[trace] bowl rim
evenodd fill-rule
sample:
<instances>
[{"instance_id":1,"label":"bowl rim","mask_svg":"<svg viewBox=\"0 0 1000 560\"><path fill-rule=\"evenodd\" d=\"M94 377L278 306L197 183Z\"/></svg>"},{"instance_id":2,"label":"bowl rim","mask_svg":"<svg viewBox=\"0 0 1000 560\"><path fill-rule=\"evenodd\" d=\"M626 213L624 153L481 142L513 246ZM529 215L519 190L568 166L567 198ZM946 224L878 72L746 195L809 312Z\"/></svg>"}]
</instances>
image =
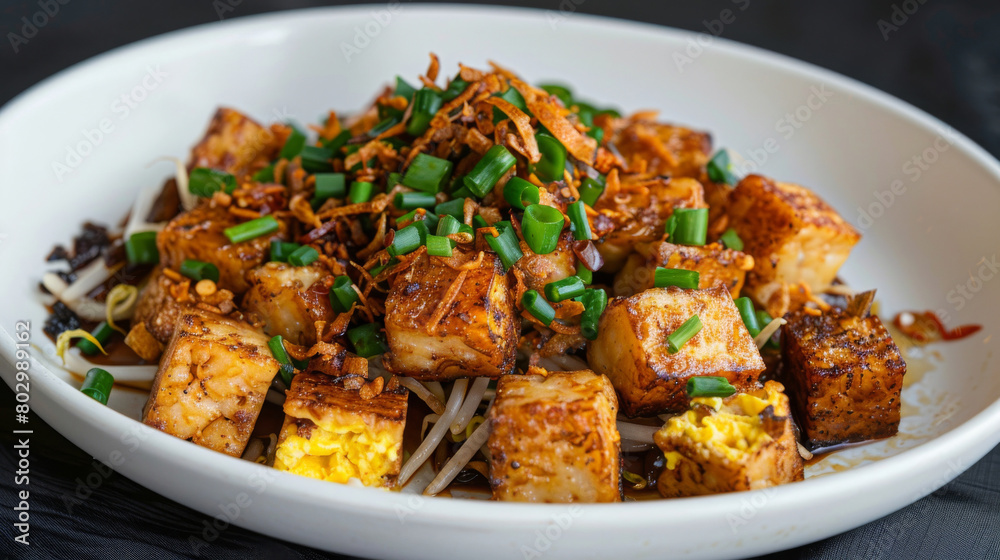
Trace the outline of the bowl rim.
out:
<instances>
[{"instance_id":1,"label":"bowl rim","mask_svg":"<svg viewBox=\"0 0 1000 560\"><path fill-rule=\"evenodd\" d=\"M168 462L184 460L202 468L207 483L245 480L263 469L277 476L274 483L293 500L327 500L335 508L362 508L368 513L395 519L398 509L412 503L413 495L329 483L298 476L220 454L160 432L88 398L53 373L43 361L30 357L32 380L64 411L85 421L105 437L115 439L141 425L149 453ZM969 419L933 439L889 457L835 474L769 489L769 513L799 508L804 495L813 500L836 499L848 488L855 492L891 485L908 464L944 466L946 457L973 450L981 457L1000 441L1000 432L992 427L1000 423L1000 398ZM36 83L0 107L0 130L21 112L46 101L47 97L95 67L113 66L122 59L156 52L164 46L205 49L210 42L229 43L239 39L236 32L249 32L278 21L285 26L302 19L373 10L371 5L321 7L248 15L171 31L112 49L71 66ZM935 134L947 134L954 145L1000 183L1000 163L978 144L937 118L889 94L854 79L804 61L716 36L709 48L729 57L782 72L823 81ZM688 516L726 515L746 492L676 499L607 504L580 504L575 507L614 513L608 516L582 516L578 528L611 528L650 520L652 515L681 510ZM565 508L567 504L527 504L496 502L484 505L477 500L422 498L421 516L460 527L481 528L484 522L497 522L499 517L522 525L550 521L556 508ZM563 24L591 28L608 35L624 34L684 40L699 37L698 32L611 17L574 13ZM406 11L439 17L480 17L537 18L545 10L518 7L441 4L406 4ZM0 353L9 363L14 363L15 337L0 323ZM941 478L938 486L926 488L910 502L935 490L972 464L968 464ZM8 386L14 382L5 375Z\"/></svg>"}]
</instances>

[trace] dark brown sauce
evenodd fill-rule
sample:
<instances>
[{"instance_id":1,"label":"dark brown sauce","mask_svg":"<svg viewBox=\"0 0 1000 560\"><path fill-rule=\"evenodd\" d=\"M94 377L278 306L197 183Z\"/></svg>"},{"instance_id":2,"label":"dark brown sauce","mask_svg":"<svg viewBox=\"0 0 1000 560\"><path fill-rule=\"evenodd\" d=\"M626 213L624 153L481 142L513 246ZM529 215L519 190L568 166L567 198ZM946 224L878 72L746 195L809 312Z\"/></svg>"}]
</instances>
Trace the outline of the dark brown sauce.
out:
<instances>
[{"instance_id":1,"label":"dark brown sauce","mask_svg":"<svg viewBox=\"0 0 1000 560\"><path fill-rule=\"evenodd\" d=\"M284 415L282 407L269 401L265 401L258 416L257 420L252 431L251 438L258 437L265 438L272 434L279 435L284 419Z\"/></svg>"},{"instance_id":2,"label":"dark brown sauce","mask_svg":"<svg viewBox=\"0 0 1000 560\"><path fill-rule=\"evenodd\" d=\"M880 439L857 442L845 443L822 447L811 450L812 457L804 462L806 467L815 465L833 453L848 449L864 446L882 440Z\"/></svg>"}]
</instances>

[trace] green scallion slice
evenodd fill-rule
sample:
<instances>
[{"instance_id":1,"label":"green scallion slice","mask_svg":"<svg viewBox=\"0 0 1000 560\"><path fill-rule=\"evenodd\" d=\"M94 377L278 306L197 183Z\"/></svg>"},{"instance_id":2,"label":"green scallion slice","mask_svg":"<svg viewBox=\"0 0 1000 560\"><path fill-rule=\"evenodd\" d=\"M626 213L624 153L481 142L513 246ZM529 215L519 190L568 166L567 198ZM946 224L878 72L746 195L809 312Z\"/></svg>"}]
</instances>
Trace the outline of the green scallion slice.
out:
<instances>
[{"instance_id":1,"label":"green scallion slice","mask_svg":"<svg viewBox=\"0 0 1000 560\"><path fill-rule=\"evenodd\" d=\"M736 388L731 385L726 377L708 376L697 376L689 378L686 387L686 391L689 397L693 398L698 397L727 397L736 393Z\"/></svg>"},{"instance_id":2,"label":"green scallion slice","mask_svg":"<svg viewBox=\"0 0 1000 560\"><path fill-rule=\"evenodd\" d=\"M407 133L413 136L420 136L426 131L432 119L441 107L443 103L440 93L432 89L425 87L415 93L413 100L413 108L407 128Z\"/></svg>"},{"instance_id":3,"label":"green scallion slice","mask_svg":"<svg viewBox=\"0 0 1000 560\"><path fill-rule=\"evenodd\" d=\"M658 267L654 273L654 286L657 288L664 288L674 286L686 289L697 289L700 281L700 274L696 271Z\"/></svg>"},{"instance_id":4,"label":"green scallion slice","mask_svg":"<svg viewBox=\"0 0 1000 560\"><path fill-rule=\"evenodd\" d=\"M447 215L452 216L460 220L464 217L464 212L465 198L458 198L435 205L434 208L435 213L440 216Z\"/></svg>"},{"instance_id":5,"label":"green scallion slice","mask_svg":"<svg viewBox=\"0 0 1000 560\"><path fill-rule=\"evenodd\" d=\"M556 84L544 84L539 87L548 93L555 96L562 102L565 107L571 107L573 104L573 99L571 90L564 86Z\"/></svg>"},{"instance_id":6,"label":"green scallion slice","mask_svg":"<svg viewBox=\"0 0 1000 560\"><path fill-rule=\"evenodd\" d=\"M539 188L528 181L518 177L511 177L504 187L504 199L513 207L522 210L528 205L540 203L540 195Z\"/></svg>"},{"instance_id":7,"label":"green scallion slice","mask_svg":"<svg viewBox=\"0 0 1000 560\"><path fill-rule=\"evenodd\" d=\"M356 354L364 358L368 358L385 353L388 349L385 335L382 330L382 326L376 323L369 323L352 328L347 331L347 336L355 350Z\"/></svg>"},{"instance_id":8,"label":"green scallion slice","mask_svg":"<svg viewBox=\"0 0 1000 560\"><path fill-rule=\"evenodd\" d=\"M355 302L359 301L359 296L357 292L354 288L352 282L348 276L343 275L335 278L334 282L330 288L329 293L330 302L334 310L339 313L347 312Z\"/></svg>"},{"instance_id":9,"label":"green scallion slice","mask_svg":"<svg viewBox=\"0 0 1000 560\"><path fill-rule=\"evenodd\" d=\"M340 132L337 136L328 141L324 142L324 147L328 149L332 153L335 158L344 156L342 149L350 139L351 135L350 131L345 129Z\"/></svg>"},{"instance_id":10,"label":"green scallion slice","mask_svg":"<svg viewBox=\"0 0 1000 560\"><path fill-rule=\"evenodd\" d=\"M157 232L153 231L145 231L132 234L125 244L126 256L130 264L155 264L159 262L159 255L156 243Z\"/></svg>"},{"instance_id":11,"label":"green scallion slice","mask_svg":"<svg viewBox=\"0 0 1000 560\"><path fill-rule=\"evenodd\" d=\"M415 250L426 243L426 239L429 232L428 226L422 221L414 221L414 222L396 231L392 243L388 249L389 256L399 256L407 254Z\"/></svg>"},{"instance_id":12,"label":"green scallion slice","mask_svg":"<svg viewBox=\"0 0 1000 560\"><path fill-rule=\"evenodd\" d=\"M510 170L517 163L515 158L503 145L493 145L465 177L463 182L477 197L481 198L491 191L500 178Z\"/></svg>"},{"instance_id":13,"label":"green scallion slice","mask_svg":"<svg viewBox=\"0 0 1000 560\"><path fill-rule=\"evenodd\" d=\"M213 264L197 260L190 259L186 259L180 267L179 272L183 275L197 282L206 279L218 283L219 279L219 269Z\"/></svg>"},{"instance_id":14,"label":"green scallion slice","mask_svg":"<svg viewBox=\"0 0 1000 560\"><path fill-rule=\"evenodd\" d=\"M278 240L272 240L270 246L270 260L274 262L287 262L289 255L301 247L298 243L286 242Z\"/></svg>"},{"instance_id":15,"label":"green scallion slice","mask_svg":"<svg viewBox=\"0 0 1000 560\"><path fill-rule=\"evenodd\" d=\"M366 202L370 200L372 196L374 188L374 185L369 182L355 181L351 183L348 194L348 201L352 204L357 204Z\"/></svg>"},{"instance_id":16,"label":"green scallion slice","mask_svg":"<svg viewBox=\"0 0 1000 560\"><path fill-rule=\"evenodd\" d=\"M452 171L453 165L450 161L421 153L415 157L403 176L402 183L407 186L418 190L433 194L441 191Z\"/></svg>"},{"instance_id":17,"label":"green scallion slice","mask_svg":"<svg viewBox=\"0 0 1000 560\"><path fill-rule=\"evenodd\" d=\"M589 206L593 207L605 189L605 185L601 180L588 177L582 180L579 190L580 196L580 200L584 202Z\"/></svg>"},{"instance_id":18,"label":"green scallion slice","mask_svg":"<svg viewBox=\"0 0 1000 560\"><path fill-rule=\"evenodd\" d=\"M591 271L585 266L579 263L577 266L575 275L581 279L585 283L583 284L589 285L593 283L593 272Z\"/></svg>"},{"instance_id":19,"label":"green scallion slice","mask_svg":"<svg viewBox=\"0 0 1000 560\"><path fill-rule=\"evenodd\" d=\"M738 251L742 251L744 247L743 241L742 240L733 228L728 228L720 237L720 241L728 248Z\"/></svg>"},{"instance_id":20,"label":"green scallion slice","mask_svg":"<svg viewBox=\"0 0 1000 560\"><path fill-rule=\"evenodd\" d=\"M558 139L546 134L536 134L536 139L539 151L542 156L538 163L534 164L533 171L542 181L549 182L563 180L566 161L567 150Z\"/></svg>"},{"instance_id":21,"label":"green scallion slice","mask_svg":"<svg viewBox=\"0 0 1000 560\"><path fill-rule=\"evenodd\" d=\"M103 347L113 332L112 327L102 320L90 333ZM93 356L100 353L100 349L89 340L82 337L76 345L84 354Z\"/></svg>"},{"instance_id":22,"label":"green scallion slice","mask_svg":"<svg viewBox=\"0 0 1000 560\"><path fill-rule=\"evenodd\" d=\"M279 223L273 215L266 215L232 227L224 229L224 233L229 240L233 243L240 243L273 233L280 229Z\"/></svg>"},{"instance_id":23,"label":"green scallion slice","mask_svg":"<svg viewBox=\"0 0 1000 560\"><path fill-rule=\"evenodd\" d=\"M555 312L551 305L534 290L528 290L522 295L521 302L523 307L534 317L547 326L551 324L555 317Z\"/></svg>"},{"instance_id":24,"label":"green scallion slice","mask_svg":"<svg viewBox=\"0 0 1000 560\"><path fill-rule=\"evenodd\" d=\"M288 137L279 154L279 158L290 160L301 153L306 144L306 138L305 134L292 124L292 134Z\"/></svg>"},{"instance_id":25,"label":"green scallion slice","mask_svg":"<svg viewBox=\"0 0 1000 560\"><path fill-rule=\"evenodd\" d=\"M310 246L306 245L295 250L295 251L288 255L288 263L294 266L306 266L317 260L319 256L318 250Z\"/></svg>"},{"instance_id":26,"label":"green scallion slice","mask_svg":"<svg viewBox=\"0 0 1000 560\"><path fill-rule=\"evenodd\" d=\"M286 386L291 386L295 370L293 363L284 346L282 336L278 335L271 338L268 343L269 348L275 360L279 362L279 371Z\"/></svg>"},{"instance_id":27,"label":"green scallion slice","mask_svg":"<svg viewBox=\"0 0 1000 560\"><path fill-rule=\"evenodd\" d=\"M426 241L427 253L432 256L447 257L452 257L452 241L446 237L434 235L427 235Z\"/></svg>"},{"instance_id":28,"label":"green scallion slice","mask_svg":"<svg viewBox=\"0 0 1000 560\"><path fill-rule=\"evenodd\" d=\"M526 207L522 221L522 233L527 244L536 254L548 254L556 249L561 231L565 223L564 215L557 209L550 206L539 204L534 204Z\"/></svg>"},{"instance_id":29,"label":"green scallion slice","mask_svg":"<svg viewBox=\"0 0 1000 560\"><path fill-rule=\"evenodd\" d=\"M698 315L693 315L672 333L667 337L668 351L671 355L679 352L682 347L704 327Z\"/></svg>"},{"instance_id":30,"label":"green scallion slice","mask_svg":"<svg viewBox=\"0 0 1000 560\"><path fill-rule=\"evenodd\" d=\"M708 218L709 212L707 208L675 208L671 217L676 217L676 227L669 239L671 243L679 245L701 246L706 243L708 224Z\"/></svg>"},{"instance_id":31,"label":"green scallion slice","mask_svg":"<svg viewBox=\"0 0 1000 560\"><path fill-rule=\"evenodd\" d=\"M732 167L728 153L725 149L720 149L710 160L707 165L707 172L710 180L715 183L722 183L734 186L740 181L732 171Z\"/></svg>"},{"instance_id":32,"label":"green scallion slice","mask_svg":"<svg viewBox=\"0 0 1000 560\"><path fill-rule=\"evenodd\" d=\"M332 165L331 161L334 155L333 151L326 148L315 146L305 146L300 154L302 166L307 172L313 173L326 172L332 170Z\"/></svg>"},{"instance_id":33,"label":"green scallion slice","mask_svg":"<svg viewBox=\"0 0 1000 560\"><path fill-rule=\"evenodd\" d=\"M575 276L570 276L566 278L549 283L544 286L544 292L547 300L554 303L577 297L585 293L586 288L584 282L579 278Z\"/></svg>"},{"instance_id":34,"label":"green scallion slice","mask_svg":"<svg viewBox=\"0 0 1000 560\"><path fill-rule=\"evenodd\" d=\"M397 75L396 78L396 84L394 90L394 96L401 96L408 100L411 100L416 90L413 86L406 82L402 77Z\"/></svg>"},{"instance_id":35,"label":"green scallion slice","mask_svg":"<svg viewBox=\"0 0 1000 560\"><path fill-rule=\"evenodd\" d=\"M599 321L607 305L607 294L604 290L598 289L588 289L580 298L581 303L584 305L585 309L581 317L581 333L589 340L596 340L598 333Z\"/></svg>"},{"instance_id":36,"label":"green scallion slice","mask_svg":"<svg viewBox=\"0 0 1000 560\"><path fill-rule=\"evenodd\" d=\"M313 201L321 202L331 198L343 199L347 195L346 176L344 173L318 173L314 175L315 181L315 188Z\"/></svg>"},{"instance_id":37,"label":"green scallion slice","mask_svg":"<svg viewBox=\"0 0 1000 560\"><path fill-rule=\"evenodd\" d=\"M529 116L531 116L531 114L528 110L525 99L523 97L514 87L509 87L504 93L498 93L493 96L499 97L513 105ZM493 107L493 123L496 124L503 120L507 117L503 111L496 107Z\"/></svg>"},{"instance_id":38,"label":"green scallion slice","mask_svg":"<svg viewBox=\"0 0 1000 560\"><path fill-rule=\"evenodd\" d=\"M483 238L491 249L497 254L500 259L505 272L518 261L523 257L519 241L511 223L506 221L502 221L493 225L499 235L496 237L488 233L484 233ZM489 227L481 216L476 215L474 219L474 223L478 222L476 228L484 228Z\"/></svg>"},{"instance_id":39,"label":"green scallion slice","mask_svg":"<svg viewBox=\"0 0 1000 560\"><path fill-rule=\"evenodd\" d=\"M258 182L266 183L275 182L274 173L274 166L275 165L271 164L259 170L252 174L251 179Z\"/></svg>"},{"instance_id":40,"label":"green scallion slice","mask_svg":"<svg viewBox=\"0 0 1000 560\"><path fill-rule=\"evenodd\" d=\"M458 233L461 229L462 223L452 215L446 214L439 217L439 221L435 232L437 236L445 237L452 234Z\"/></svg>"},{"instance_id":41,"label":"green scallion slice","mask_svg":"<svg viewBox=\"0 0 1000 560\"><path fill-rule=\"evenodd\" d=\"M586 207L584 202L577 201L568 205L567 210L567 214L570 220L571 230L573 231L575 240L587 240L592 239L592 234L589 221L586 214Z\"/></svg>"},{"instance_id":42,"label":"green scallion slice","mask_svg":"<svg viewBox=\"0 0 1000 560\"><path fill-rule=\"evenodd\" d=\"M104 405L107 405L108 399L113 386L114 380L113 376L106 370L99 368L93 368L88 371L82 384L80 391Z\"/></svg>"},{"instance_id":43,"label":"green scallion slice","mask_svg":"<svg viewBox=\"0 0 1000 560\"><path fill-rule=\"evenodd\" d=\"M435 206L436 202L435 195L424 192L406 192L404 193L397 193L394 199L394 205L397 209L408 210L412 210L418 208L431 208Z\"/></svg>"},{"instance_id":44,"label":"green scallion slice","mask_svg":"<svg viewBox=\"0 0 1000 560\"><path fill-rule=\"evenodd\" d=\"M453 99L463 92L468 87L469 83L457 76L450 81L446 90L444 91L442 96L444 101L449 101Z\"/></svg>"},{"instance_id":45,"label":"green scallion slice","mask_svg":"<svg viewBox=\"0 0 1000 560\"><path fill-rule=\"evenodd\" d=\"M761 329L753 304L749 297L739 297L734 302L745 325L751 337L756 337L759 333Z\"/></svg>"},{"instance_id":46,"label":"green scallion slice","mask_svg":"<svg viewBox=\"0 0 1000 560\"><path fill-rule=\"evenodd\" d=\"M189 191L193 194L200 197L210 197L216 192L221 190L227 194L232 194L237 185L236 179L232 174L225 172L213 169L201 167L195 167L189 175Z\"/></svg>"}]
</instances>

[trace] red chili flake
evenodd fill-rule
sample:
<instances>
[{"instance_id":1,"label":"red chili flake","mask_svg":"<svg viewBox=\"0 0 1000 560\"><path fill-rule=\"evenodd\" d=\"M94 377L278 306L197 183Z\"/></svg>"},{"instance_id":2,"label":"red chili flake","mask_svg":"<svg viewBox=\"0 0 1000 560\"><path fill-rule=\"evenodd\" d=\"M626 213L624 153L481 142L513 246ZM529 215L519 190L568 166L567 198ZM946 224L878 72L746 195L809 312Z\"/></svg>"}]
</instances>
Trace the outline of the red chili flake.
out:
<instances>
[{"instance_id":1,"label":"red chili flake","mask_svg":"<svg viewBox=\"0 0 1000 560\"><path fill-rule=\"evenodd\" d=\"M949 341L958 340L972 335L981 330L982 326L973 324L960 326L949 330L934 312L930 311L922 312L902 312L897 314L893 320L893 324L908 337L919 343L927 343L939 340Z\"/></svg>"}]
</instances>

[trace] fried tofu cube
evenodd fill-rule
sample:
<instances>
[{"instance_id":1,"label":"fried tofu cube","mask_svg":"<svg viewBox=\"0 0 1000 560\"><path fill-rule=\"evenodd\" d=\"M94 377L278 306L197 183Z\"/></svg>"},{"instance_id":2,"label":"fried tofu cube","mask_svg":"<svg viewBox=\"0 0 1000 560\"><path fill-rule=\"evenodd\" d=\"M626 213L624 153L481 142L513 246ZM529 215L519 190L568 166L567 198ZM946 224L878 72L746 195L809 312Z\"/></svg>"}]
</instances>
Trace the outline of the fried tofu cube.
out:
<instances>
[{"instance_id":1,"label":"fried tofu cube","mask_svg":"<svg viewBox=\"0 0 1000 560\"><path fill-rule=\"evenodd\" d=\"M699 178L711 156L712 145L711 137L708 133L696 131L676 125L655 122L644 116L631 119L622 127L615 131L610 141L618 150L625 162L629 173L639 173L654 176L688 177Z\"/></svg>"},{"instance_id":2,"label":"fried tofu cube","mask_svg":"<svg viewBox=\"0 0 1000 560\"><path fill-rule=\"evenodd\" d=\"M145 424L180 438L237 457L242 454L255 424L267 391L279 368L267 345L269 339L245 323L191 307L179 317L174 335L161 360L142 418Z\"/></svg>"},{"instance_id":3,"label":"fried tofu cube","mask_svg":"<svg viewBox=\"0 0 1000 560\"><path fill-rule=\"evenodd\" d=\"M628 255L638 243L655 241L664 238L666 220L672 215L674 208L706 208L703 187L697 180L688 178L658 178L649 179L624 179L617 188L609 187L596 202L594 207L603 220L609 220L613 225L613 230L604 236L597 246L605 262L602 272L615 273L623 266Z\"/></svg>"},{"instance_id":4,"label":"fried tofu cube","mask_svg":"<svg viewBox=\"0 0 1000 560\"><path fill-rule=\"evenodd\" d=\"M747 276L747 293L773 316L780 317L795 307L793 302L795 285L804 284L814 293L820 293L828 288L861 235L831 207L811 191L796 184L777 182L759 175L749 175L743 179L731 193L726 208L729 224L744 241L744 251L754 257L755 267Z\"/></svg>"},{"instance_id":5,"label":"fried tofu cube","mask_svg":"<svg viewBox=\"0 0 1000 560\"><path fill-rule=\"evenodd\" d=\"M446 380L461 377L496 377L514 370L519 322L512 291L499 259L494 253L485 253L482 264L468 270L456 270L437 257L422 256L408 269L394 279L386 300L385 328L389 349L384 358L386 369L395 374L423 380Z\"/></svg>"},{"instance_id":6,"label":"fried tofu cube","mask_svg":"<svg viewBox=\"0 0 1000 560\"><path fill-rule=\"evenodd\" d=\"M607 375L618 392L622 410L630 417L684 410L688 405L686 383L692 376L723 376L736 388L747 389L755 387L765 366L758 350L744 324L729 292L723 285L705 290L687 290L675 287L650 289L626 298L616 298L609 303L598 324L598 337L588 345L588 362L597 373ZM669 353L667 337L696 314L704 327L673 354Z\"/></svg>"},{"instance_id":7,"label":"fried tofu cube","mask_svg":"<svg viewBox=\"0 0 1000 560\"><path fill-rule=\"evenodd\" d=\"M526 375L504 375L498 382L496 398L489 415L491 430L488 442L490 453L490 477L494 500L507 501L562 503L575 502L616 502L621 500L620 465L620 437L616 426L617 397L608 379L589 370L566 372L549 372L533 366Z\"/></svg>"},{"instance_id":8,"label":"fried tofu cube","mask_svg":"<svg viewBox=\"0 0 1000 560\"><path fill-rule=\"evenodd\" d=\"M400 471L408 392L405 388L385 390L371 397L360 388L352 388L349 383L362 380L357 377L337 377L316 373L299 373L293 379L284 404L285 417L275 454L274 468L303 476L345 484L353 478L370 487L392 487Z\"/></svg>"},{"instance_id":9,"label":"fried tofu cube","mask_svg":"<svg viewBox=\"0 0 1000 560\"><path fill-rule=\"evenodd\" d=\"M690 270L699 272L699 289L705 289L720 285L725 286L734 298L738 297L743 286L746 274L754 265L754 259L742 252L725 248L722 244L714 243L703 246L691 246L677 245L665 242L644 243L636 245L636 252L630 255L623 268L616 276L614 284L614 294L618 296L629 296L654 286L655 270L659 267Z\"/></svg>"},{"instance_id":10,"label":"fried tofu cube","mask_svg":"<svg viewBox=\"0 0 1000 560\"><path fill-rule=\"evenodd\" d=\"M173 336L175 326L178 319L185 309L190 308L189 302L179 302L171 293L174 283L162 273L162 268L158 268L140 293L133 318L133 326L143 322L146 331L160 343L167 344Z\"/></svg>"},{"instance_id":11,"label":"fried tofu cube","mask_svg":"<svg viewBox=\"0 0 1000 560\"><path fill-rule=\"evenodd\" d=\"M783 393L783 385L769 380L762 389L749 393L738 393L730 397L695 397L689 410L671 418L654 436L655 443L664 453L666 465L658 480L657 488L663 497L671 498L760 489L804 479L804 465L798 450L788 399Z\"/></svg>"},{"instance_id":12,"label":"fried tofu cube","mask_svg":"<svg viewBox=\"0 0 1000 560\"><path fill-rule=\"evenodd\" d=\"M330 304L328 286L322 281L330 275L321 265L296 266L279 262L270 262L249 272L246 277L250 287L244 298L242 309L248 316L261 322L263 332L271 336L280 335L294 344L310 346L317 342L316 321L332 322L336 316Z\"/></svg>"},{"instance_id":13,"label":"fried tofu cube","mask_svg":"<svg viewBox=\"0 0 1000 560\"><path fill-rule=\"evenodd\" d=\"M798 423L807 442L814 447L884 438L896 435L900 421L901 393L906 365L888 331L877 316L855 317L835 308L816 317L802 311L789 314L787 324L782 327L783 380L789 389Z\"/></svg>"},{"instance_id":14,"label":"fried tofu cube","mask_svg":"<svg viewBox=\"0 0 1000 560\"><path fill-rule=\"evenodd\" d=\"M224 233L225 229L237 225L243 221L220 206L206 203L173 218L157 236L157 244L162 264L177 271L187 258L213 264L219 269L219 287L231 290L235 295L242 295L250 287L245 274L268 260L271 239L281 237L281 233L262 236L240 243L232 243Z\"/></svg>"},{"instance_id":15,"label":"fried tofu cube","mask_svg":"<svg viewBox=\"0 0 1000 560\"><path fill-rule=\"evenodd\" d=\"M236 110L224 107L218 109L212 119L204 136L192 150L189 165L189 170L199 166L225 171L234 175L238 180L268 165L270 161L276 158L291 132L289 127L279 124L269 127L265 127Z\"/></svg>"}]
</instances>

